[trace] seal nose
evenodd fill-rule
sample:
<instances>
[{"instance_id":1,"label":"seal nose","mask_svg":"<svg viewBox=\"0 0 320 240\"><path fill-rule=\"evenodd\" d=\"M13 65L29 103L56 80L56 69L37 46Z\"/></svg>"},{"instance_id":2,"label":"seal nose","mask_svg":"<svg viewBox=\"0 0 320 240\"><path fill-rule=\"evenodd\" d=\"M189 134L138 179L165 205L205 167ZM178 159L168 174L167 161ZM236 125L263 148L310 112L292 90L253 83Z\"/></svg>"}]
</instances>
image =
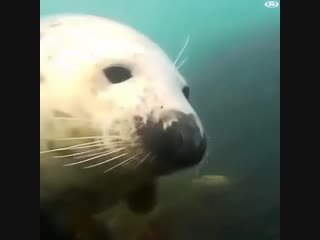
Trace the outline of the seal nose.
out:
<instances>
[{"instance_id":1,"label":"seal nose","mask_svg":"<svg viewBox=\"0 0 320 240\"><path fill-rule=\"evenodd\" d=\"M144 133L142 136L145 145L150 151L156 155L158 160L157 163L163 171L168 171L168 172L191 167L199 163L202 159L207 147L207 140L205 135L201 135L200 129L193 115L189 114L188 115L180 112L175 112L174 114L170 113L170 118L174 119L171 125L165 128L162 120L148 131Z\"/></svg>"},{"instance_id":2,"label":"seal nose","mask_svg":"<svg viewBox=\"0 0 320 240\"><path fill-rule=\"evenodd\" d=\"M164 137L167 143L167 151L164 152L168 159L172 158L172 160L177 167L182 168L191 166L195 165L200 162L205 152L206 148L206 137L201 135L200 130L195 121L192 115L183 115L178 121L171 123L173 124L164 130Z\"/></svg>"}]
</instances>

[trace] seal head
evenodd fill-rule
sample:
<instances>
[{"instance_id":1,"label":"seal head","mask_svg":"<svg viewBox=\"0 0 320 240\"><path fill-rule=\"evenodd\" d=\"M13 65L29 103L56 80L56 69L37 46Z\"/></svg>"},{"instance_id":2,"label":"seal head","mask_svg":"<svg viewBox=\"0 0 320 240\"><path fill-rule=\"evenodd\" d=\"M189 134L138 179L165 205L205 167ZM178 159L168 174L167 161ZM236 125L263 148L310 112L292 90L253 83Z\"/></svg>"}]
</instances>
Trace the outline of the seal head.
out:
<instances>
[{"instance_id":1,"label":"seal head","mask_svg":"<svg viewBox=\"0 0 320 240\"><path fill-rule=\"evenodd\" d=\"M190 91L187 83L161 48L144 35L125 25L105 18L83 15L63 15L42 20L40 24L40 177L40 188L41 196L58 199L60 195L66 204L77 203L82 206L105 206L130 194L129 199L141 199L141 188L152 195L156 177L192 167L200 162L206 149L206 138L200 119L188 100ZM85 203L89 198L93 201Z\"/></svg>"}]
</instances>

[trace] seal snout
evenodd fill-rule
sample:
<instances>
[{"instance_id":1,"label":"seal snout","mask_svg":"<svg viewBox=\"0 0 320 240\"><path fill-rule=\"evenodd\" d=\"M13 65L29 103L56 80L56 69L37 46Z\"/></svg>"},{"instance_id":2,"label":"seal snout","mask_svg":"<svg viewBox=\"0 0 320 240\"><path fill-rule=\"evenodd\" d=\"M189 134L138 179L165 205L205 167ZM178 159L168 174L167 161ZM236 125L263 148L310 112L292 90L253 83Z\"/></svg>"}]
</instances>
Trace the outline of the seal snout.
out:
<instances>
[{"instance_id":1,"label":"seal snout","mask_svg":"<svg viewBox=\"0 0 320 240\"><path fill-rule=\"evenodd\" d=\"M206 136L202 135L199 127L193 115L175 111L176 112L171 111L166 114L165 113L158 123L147 122L147 123L139 132L145 148L156 156L156 170L161 172L161 174L169 173L174 171L191 167L197 164L201 161L206 150L207 142Z\"/></svg>"}]
</instances>

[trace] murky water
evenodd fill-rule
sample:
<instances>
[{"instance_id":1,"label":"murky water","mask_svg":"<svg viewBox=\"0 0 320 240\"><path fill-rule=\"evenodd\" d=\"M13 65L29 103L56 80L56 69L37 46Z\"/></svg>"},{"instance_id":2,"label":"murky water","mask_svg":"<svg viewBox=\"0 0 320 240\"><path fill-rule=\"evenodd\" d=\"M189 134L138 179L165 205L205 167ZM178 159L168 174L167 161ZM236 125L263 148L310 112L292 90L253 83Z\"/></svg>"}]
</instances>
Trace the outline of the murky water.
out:
<instances>
[{"instance_id":1,"label":"murky water","mask_svg":"<svg viewBox=\"0 0 320 240\"><path fill-rule=\"evenodd\" d=\"M201 117L209 137L209 149L206 162L198 171L179 175L163 181L160 196L162 209L146 219L134 216L118 208L123 218L112 223L123 240L139 232L137 239L142 240L168 239L177 240L199 239L203 240L280 239L280 17L280 8L266 8L265 1L255 0L228 0L218 1L214 0L194 1L177 0L173 1L147 0L58 0L54 1L40 0L40 16L59 13L86 13L106 16L133 26L153 39L174 59L189 35L191 40L183 54L183 58L189 57L180 70L191 86L191 101ZM216 179L200 178L207 175L219 175L228 177L228 183ZM204 180L196 184L195 178Z\"/></svg>"}]
</instances>

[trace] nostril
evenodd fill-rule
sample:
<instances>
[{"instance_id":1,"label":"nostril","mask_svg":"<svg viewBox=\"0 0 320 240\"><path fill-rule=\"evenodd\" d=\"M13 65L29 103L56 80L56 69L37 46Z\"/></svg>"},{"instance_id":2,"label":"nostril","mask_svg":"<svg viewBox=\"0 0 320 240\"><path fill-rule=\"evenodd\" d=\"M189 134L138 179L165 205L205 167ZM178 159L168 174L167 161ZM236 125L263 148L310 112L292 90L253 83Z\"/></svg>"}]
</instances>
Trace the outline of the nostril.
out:
<instances>
[{"instance_id":1,"label":"nostril","mask_svg":"<svg viewBox=\"0 0 320 240\"><path fill-rule=\"evenodd\" d=\"M173 146L176 152L178 152L183 146L183 140L184 142L182 134L179 132L175 132L175 136L173 137L171 141L172 141Z\"/></svg>"},{"instance_id":2,"label":"nostril","mask_svg":"<svg viewBox=\"0 0 320 240\"><path fill-rule=\"evenodd\" d=\"M166 129L165 131L167 134L166 139L167 137L167 141L171 142L175 148L176 149L178 149L182 147L183 145L184 139L185 141L185 137L183 134L183 130L182 132L180 128L179 130L179 126L178 122L173 122L171 126Z\"/></svg>"},{"instance_id":3,"label":"nostril","mask_svg":"<svg viewBox=\"0 0 320 240\"><path fill-rule=\"evenodd\" d=\"M204 154L206 150L206 140L205 136L201 136L201 134L199 128L189 128L185 127L187 128L180 128L178 132L180 133L181 138L180 142L180 146L177 149L176 154L176 158L177 164L179 164L189 166L195 165L201 161Z\"/></svg>"}]
</instances>

